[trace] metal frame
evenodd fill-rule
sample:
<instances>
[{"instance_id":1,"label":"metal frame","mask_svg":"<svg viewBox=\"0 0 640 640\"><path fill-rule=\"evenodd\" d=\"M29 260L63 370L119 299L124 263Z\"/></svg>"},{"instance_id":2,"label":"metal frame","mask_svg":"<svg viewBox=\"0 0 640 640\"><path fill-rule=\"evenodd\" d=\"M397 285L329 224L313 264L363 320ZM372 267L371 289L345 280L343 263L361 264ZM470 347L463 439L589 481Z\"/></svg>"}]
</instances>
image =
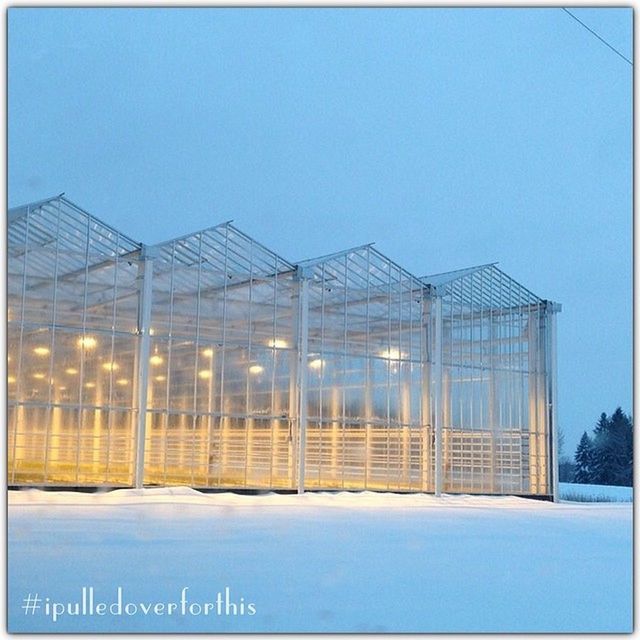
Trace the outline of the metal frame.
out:
<instances>
[{"instance_id":1,"label":"metal frame","mask_svg":"<svg viewBox=\"0 0 640 640\"><path fill-rule=\"evenodd\" d=\"M8 217L9 399L9 483L18 485L135 486L180 484L237 489L357 489L557 496L557 454L556 315L561 306L538 298L492 263L418 279L369 244L293 264L227 222L150 247L137 242L105 224L61 195L11 210Z\"/></svg>"},{"instance_id":2,"label":"metal frame","mask_svg":"<svg viewBox=\"0 0 640 640\"><path fill-rule=\"evenodd\" d=\"M153 252L144 247L139 264L139 289L138 320L137 334L140 338L137 342L136 361L137 402L136 411L136 430L135 487L142 488L144 481L145 451L149 366L151 334L150 336L153 287Z\"/></svg>"}]
</instances>

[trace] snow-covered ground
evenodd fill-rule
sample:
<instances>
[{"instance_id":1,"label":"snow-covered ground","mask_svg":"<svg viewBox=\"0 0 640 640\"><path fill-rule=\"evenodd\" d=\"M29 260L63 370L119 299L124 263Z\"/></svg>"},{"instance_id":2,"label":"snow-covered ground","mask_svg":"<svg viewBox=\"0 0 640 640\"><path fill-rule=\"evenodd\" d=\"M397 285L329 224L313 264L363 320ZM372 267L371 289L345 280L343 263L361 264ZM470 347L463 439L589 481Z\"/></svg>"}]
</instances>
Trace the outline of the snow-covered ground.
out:
<instances>
[{"instance_id":1,"label":"snow-covered ground","mask_svg":"<svg viewBox=\"0 0 640 640\"><path fill-rule=\"evenodd\" d=\"M559 483L560 495L561 500L578 501L611 502L632 502L633 498L633 487L628 487L601 485L565 483Z\"/></svg>"},{"instance_id":2,"label":"snow-covered ground","mask_svg":"<svg viewBox=\"0 0 640 640\"><path fill-rule=\"evenodd\" d=\"M124 490L101 494L29 491L9 491L9 631L57 632L144 631L191 632L485 632L629 632L632 624L632 508L630 503L551 503L508 497L402 495L362 493L242 496L231 494L204 494L185 488Z\"/></svg>"}]
</instances>

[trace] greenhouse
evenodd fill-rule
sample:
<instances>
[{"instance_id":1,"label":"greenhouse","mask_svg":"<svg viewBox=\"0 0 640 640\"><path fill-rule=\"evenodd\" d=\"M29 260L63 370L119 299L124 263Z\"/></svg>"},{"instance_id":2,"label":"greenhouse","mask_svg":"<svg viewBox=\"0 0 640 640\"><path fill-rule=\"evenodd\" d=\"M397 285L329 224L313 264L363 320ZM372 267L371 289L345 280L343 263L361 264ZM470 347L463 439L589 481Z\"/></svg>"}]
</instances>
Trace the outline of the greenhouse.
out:
<instances>
[{"instance_id":1,"label":"greenhouse","mask_svg":"<svg viewBox=\"0 0 640 640\"><path fill-rule=\"evenodd\" d=\"M168 485L235 490L364 490L557 496L555 320L560 305L538 297L491 264L425 277L415 277L369 244L298 263L287 261L228 222L156 245L142 245L60 196L8 211L8 486L134 487Z\"/></svg>"}]
</instances>

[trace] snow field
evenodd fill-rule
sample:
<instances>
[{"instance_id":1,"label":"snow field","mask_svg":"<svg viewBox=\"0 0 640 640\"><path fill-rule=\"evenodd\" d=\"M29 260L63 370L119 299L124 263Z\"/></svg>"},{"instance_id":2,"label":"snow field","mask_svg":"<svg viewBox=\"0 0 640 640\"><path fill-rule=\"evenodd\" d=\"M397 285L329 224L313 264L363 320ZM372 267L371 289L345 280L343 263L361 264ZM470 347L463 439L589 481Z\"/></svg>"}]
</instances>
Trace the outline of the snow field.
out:
<instances>
[{"instance_id":1,"label":"snow field","mask_svg":"<svg viewBox=\"0 0 640 640\"><path fill-rule=\"evenodd\" d=\"M422 494L326 493L295 495L268 495L203 494L188 488L120 490L95 494L30 490L9 492L9 630L28 632L164 631L169 632L562 632L630 632L632 620L632 510L630 504L550 503L511 497L449 496L437 497ZM94 607L102 602L108 611L99 616ZM55 622L45 608L60 610ZM247 615L248 604L254 604L255 615ZM90 588L94 610L87 609ZM35 593L41 601L32 609Z\"/></svg>"}]
</instances>

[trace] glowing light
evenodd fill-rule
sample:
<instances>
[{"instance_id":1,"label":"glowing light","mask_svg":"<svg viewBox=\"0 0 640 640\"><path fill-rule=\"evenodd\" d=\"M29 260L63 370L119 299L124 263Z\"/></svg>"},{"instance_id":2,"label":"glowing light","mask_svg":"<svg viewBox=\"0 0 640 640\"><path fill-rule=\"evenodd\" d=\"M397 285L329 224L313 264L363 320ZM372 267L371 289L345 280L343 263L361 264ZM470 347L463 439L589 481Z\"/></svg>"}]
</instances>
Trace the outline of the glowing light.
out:
<instances>
[{"instance_id":1,"label":"glowing light","mask_svg":"<svg viewBox=\"0 0 640 640\"><path fill-rule=\"evenodd\" d=\"M40 356L44 356L49 354L50 353L50 349L46 347L42 346L33 349L33 351L36 355Z\"/></svg>"},{"instance_id":2,"label":"glowing light","mask_svg":"<svg viewBox=\"0 0 640 640\"><path fill-rule=\"evenodd\" d=\"M38 379L43 379L45 378L45 374L43 373L34 373L33 376L33 378Z\"/></svg>"},{"instance_id":3,"label":"glowing light","mask_svg":"<svg viewBox=\"0 0 640 640\"><path fill-rule=\"evenodd\" d=\"M272 348L279 349L283 349L288 347L288 344L285 340L281 339L273 339L268 342L268 346Z\"/></svg>"},{"instance_id":4,"label":"glowing light","mask_svg":"<svg viewBox=\"0 0 640 640\"><path fill-rule=\"evenodd\" d=\"M88 382L83 385L87 388L95 388L96 384L92 382Z\"/></svg>"},{"instance_id":5,"label":"glowing light","mask_svg":"<svg viewBox=\"0 0 640 640\"><path fill-rule=\"evenodd\" d=\"M116 384L120 386L125 386L129 385L129 380L125 378L121 378L116 381Z\"/></svg>"},{"instance_id":6,"label":"glowing light","mask_svg":"<svg viewBox=\"0 0 640 640\"><path fill-rule=\"evenodd\" d=\"M390 349L383 350L380 354L381 357L386 359L393 360L397 360L401 358L401 353L399 349L395 348L388 348Z\"/></svg>"},{"instance_id":7,"label":"glowing light","mask_svg":"<svg viewBox=\"0 0 640 640\"><path fill-rule=\"evenodd\" d=\"M150 357L150 363L155 366L162 364L165 360L159 355L154 355Z\"/></svg>"},{"instance_id":8,"label":"glowing light","mask_svg":"<svg viewBox=\"0 0 640 640\"><path fill-rule=\"evenodd\" d=\"M256 375L261 373L264 371L264 367L260 365L254 364L256 365L251 365L249 368L249 372L252 374Z\"/></svg>"},{"instance_id":9,"label":"glowing light","mask_svg":"<svg viewBox=\"0 0 640 640\"><path fill-rule=\"evenodd\" d=\"M7 379L9 384L15 383L15 377L9 375Z\"/></svg>"},{"instance_id":10,"label":"glowing light","mask_svg":"<svg viewBox=\"0 0 640 640\"><path fill-rule=\"evenodd\" d=\"M208 370L202 370L198 372L198 377L202 379L207 379L211 378L211 372Z\"/></svg>"},{"instance_id":11,"label":"glowing light","mask_svg":"<svg viewBox=\"0 0 640 640\"><path fill-rule=\"evenodd\" d=\"M66 373L70 375L74 375L78 373L78 370L75 368L67 368L65 371Z\"/></svg>"},{"instance_id":12,"label":"glowing light","mask_svg":"<svg viewBox=\"0 0 640 640\"><path fill-rule=\"evenodd\" d=\"M119 368L119 364L115 362L107 362L102 364L102 368L105 370L110 371L117 371Z\"/></svg>"},{"instance_id":13,"label":"glowing light","mask_svg":"<svg viewBox=\"0 0 640 640\"><path fill-rule=\"evenodd\" d=\"M318 358L309 362L309 367L313 369L318 370L322 368L324 364L323 360L319 358Z\"/></svg>"},{"instance_id":14,"label":"glowing light","mask_svg":"<svg viewBox=\"0 0 640 640\"><path fill-rule=\"evenodd\" d=\"M203 350L203 355L210 358L213 357L214 353L214 351L212 348L208 348Z\"/></svg>"},{"instance_id":15,"label":"glowing light","mask_svg":"<svg viewBox=\"0 0 640 640\"><path fill-rule=\"evenodd\" d=\"M60 386L57 388L61 391L62 391L66 390L66 386Z\"/></svg>"},{"instance_id":16,"label":"glowing light","mask_svg":"<svg viewBox=\"0 0 640 640\"><path fill-rule=\"evenodd\" d=\"M157 377L156 375L154 379L157 381L162 382L166 380L166 376L162 375L158 375Z\"/></svg>"},{"instance_id":17,"label":"glowing light","mask_svg":"<svg viewBox=\"0 0 640 640\"><path fill-rule=\"evenodd\" d=\"M97 345L97 341L95 337L89 336L84 336L78 339L78 346L87 349L94 349Z\"/></svg>"}]
</instances>

